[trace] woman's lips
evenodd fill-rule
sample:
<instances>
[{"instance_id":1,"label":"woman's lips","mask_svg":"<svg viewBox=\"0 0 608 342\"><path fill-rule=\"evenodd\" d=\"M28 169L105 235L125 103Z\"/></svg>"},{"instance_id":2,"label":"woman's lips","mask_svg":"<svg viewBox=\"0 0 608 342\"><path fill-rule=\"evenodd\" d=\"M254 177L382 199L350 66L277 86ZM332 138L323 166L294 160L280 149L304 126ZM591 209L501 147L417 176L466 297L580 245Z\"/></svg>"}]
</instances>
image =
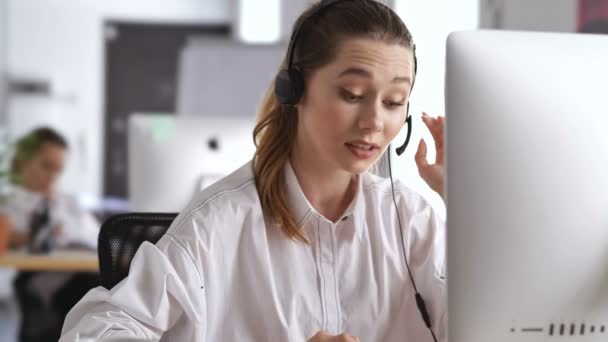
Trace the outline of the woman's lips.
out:
<instances>
[{"instance_id":1,"label":"woman's lips","mask_svg":"<svg viewBox=\"0 0 608 342\"><path fill-rule=\"evenodd\" d=\"M349 150L356 158L364 160L369 159L375 156L379 150L378 146L374 144L370 144L362 142L351 142L349 143L345 143L345 145Z\"/></svg>"}]
</instances>

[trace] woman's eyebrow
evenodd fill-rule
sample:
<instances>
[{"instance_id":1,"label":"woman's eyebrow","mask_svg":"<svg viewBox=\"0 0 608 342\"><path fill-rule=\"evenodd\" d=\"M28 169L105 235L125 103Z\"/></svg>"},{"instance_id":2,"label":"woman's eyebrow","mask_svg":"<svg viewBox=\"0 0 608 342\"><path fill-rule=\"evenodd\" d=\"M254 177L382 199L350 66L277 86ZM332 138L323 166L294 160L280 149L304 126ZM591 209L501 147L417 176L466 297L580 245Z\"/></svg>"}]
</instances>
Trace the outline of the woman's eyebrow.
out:
<instances>
[{"instance_id":1,"label":"woman's eyebrow","mask_svg":"<svg viewBox=\"0 0 608 342\"><path fill-rule=\"evenodd\" d=\"M350 67L338 74L338 78L349 75L353 75L360 76L368 78L372 78L372 74L367 70L360 68L354 67Z\"/></svg>"},{"instance_id":2,"label":"woman's eyebrow","mask_svg":"<svg viewBox=\"0 0 608 342\"><path fill-rule=\"evenodd\" d=\"M392 83L406 83L411 84L411 77L407 76L396 76L398 77L393 78Z\"/></svg>"},{"instance_id":3,"label":"woman's eyebrow","mask_svg":"<svg viewBox=\"0 0 608 342\"><path fill-rule=\"evenodd\" d=\"M338 75L338 79L339 78L349 75L353 75L360 76L368 78L372 78L372 74L367 70L360 68L354 67L350 67L343 71ZM411 85L411 77L407 76L397 76L390 82L395 83L410 83Z\"/></svg>"}]
</instances>

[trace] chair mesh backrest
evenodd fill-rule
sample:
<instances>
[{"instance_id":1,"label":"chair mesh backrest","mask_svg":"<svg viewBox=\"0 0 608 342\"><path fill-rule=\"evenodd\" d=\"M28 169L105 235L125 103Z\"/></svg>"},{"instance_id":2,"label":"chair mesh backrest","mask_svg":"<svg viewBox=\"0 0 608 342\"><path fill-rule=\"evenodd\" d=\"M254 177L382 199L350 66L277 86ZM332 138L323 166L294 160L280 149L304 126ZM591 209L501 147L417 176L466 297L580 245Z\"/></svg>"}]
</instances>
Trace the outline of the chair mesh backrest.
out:
<instances>
[{"instance_id":1,"label":"chair mesh backrest","mask_svg":"<svg viewBox=\"0 0 608 342\"><path fill-rule=\"evenodd\" d=\"M110 218L103 223L99 234L98 247L101 285L109 290L128 275L130 266L132 259L140 245L145 241L155 244L165 233L177 215L177 214L132 213L116 215Z\"/></svg>"}]
</instances>

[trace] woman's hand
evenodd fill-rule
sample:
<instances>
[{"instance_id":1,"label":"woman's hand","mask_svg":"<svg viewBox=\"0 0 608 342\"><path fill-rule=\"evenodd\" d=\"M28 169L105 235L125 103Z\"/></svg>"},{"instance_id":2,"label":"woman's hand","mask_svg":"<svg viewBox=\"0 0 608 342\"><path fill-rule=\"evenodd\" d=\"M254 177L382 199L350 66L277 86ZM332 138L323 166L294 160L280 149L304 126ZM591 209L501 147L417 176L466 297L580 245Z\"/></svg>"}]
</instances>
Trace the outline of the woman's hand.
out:
<instances>
[{"instance_id":1,"label":"woman's hand","mask_svg":"<svg viewBox=\"0 0 608 342\"><path fill-rule=\"evenodd\" d=\"M441 116L433 118L424 113L422 115L422 119L430 131L435 143L436 155L436 160L434 164L429 164L427 160L427 147L425 141L421 140L416 153L415 158L419 173L426 183L445 200L444 193L444 135L445 117Z\"/></svg>"},{"instance_id":2,"label":"woman's hand","mask_svg":"<svg viewBox=\"0 0 608 342\"><path fill-rule=\"evenodd\" d=\"M360 342L359 338L345 334L339 335L340 336L330 335L324 331L319 331L319 332L309 339L307 342Z\"/></svg>"}]
</instances>

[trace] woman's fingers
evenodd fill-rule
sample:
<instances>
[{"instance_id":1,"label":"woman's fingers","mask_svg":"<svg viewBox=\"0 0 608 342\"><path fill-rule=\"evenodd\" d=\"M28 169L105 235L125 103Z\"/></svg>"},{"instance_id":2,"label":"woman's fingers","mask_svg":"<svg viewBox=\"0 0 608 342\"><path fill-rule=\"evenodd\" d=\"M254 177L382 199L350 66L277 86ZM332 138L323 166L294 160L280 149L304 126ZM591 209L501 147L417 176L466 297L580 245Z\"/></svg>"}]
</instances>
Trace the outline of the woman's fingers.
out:
<instances>
[{"instance_id":1,"label":"woman's fingers","mask_svg":"<svg viewBox=\"0 0 608 342\"><path fill-rule=\"evenodd\" d=\"M426 166L428 166L427 155L427 148L424 139L421 139L416 153L415 156L415 161L417 165L418 169L420 169Z\"/></svg>"},{"instance_id":2,"label":"woman's fingers","mask_svg":"<svg viewBox=\"0 0 608 342\"><path fill-rule=\"evenodd\" d=\"M436 164L443 164L444 160L444 137L445 117L441 116L436 118L430 117L427 113L423 112L422 115L422 119L425 124L429 130L431 134L435 144L436 154Z\"/></svg>"}]
</instances>

